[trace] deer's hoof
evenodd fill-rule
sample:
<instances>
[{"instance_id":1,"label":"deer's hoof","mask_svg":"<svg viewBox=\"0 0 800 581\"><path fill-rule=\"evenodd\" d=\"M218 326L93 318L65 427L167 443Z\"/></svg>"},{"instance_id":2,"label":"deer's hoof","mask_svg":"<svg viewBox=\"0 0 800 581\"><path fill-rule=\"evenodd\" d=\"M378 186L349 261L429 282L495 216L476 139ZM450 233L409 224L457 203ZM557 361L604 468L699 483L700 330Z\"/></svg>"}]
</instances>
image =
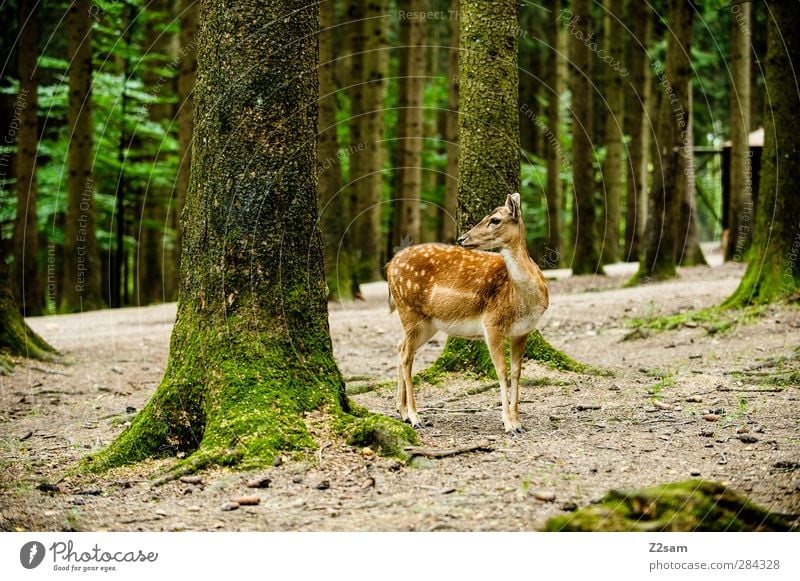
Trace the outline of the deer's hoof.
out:
<instances>
[{"instance_id":1,"label":"deer's hoof","mask_svg":"<svg viewBox=\"0 0 800 581\"><path fill-rule=\"evenodd\" d=\"M525 432L526 431L524 427L520 426L515 428L515 432L519 434L521 434Z\"/></svg>"}]
</instances>

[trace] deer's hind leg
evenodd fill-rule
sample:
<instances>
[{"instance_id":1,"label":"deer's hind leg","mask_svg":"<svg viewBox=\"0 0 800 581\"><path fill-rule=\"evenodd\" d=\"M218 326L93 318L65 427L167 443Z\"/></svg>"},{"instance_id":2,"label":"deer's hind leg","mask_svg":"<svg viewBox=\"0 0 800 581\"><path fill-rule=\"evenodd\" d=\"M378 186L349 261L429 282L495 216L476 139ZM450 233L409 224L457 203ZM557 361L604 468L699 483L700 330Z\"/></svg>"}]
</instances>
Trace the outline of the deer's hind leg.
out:
<instances>
[{"instance_id":1,"label":"deer's hind leg","mask_svg":"<svg viewBox=\"0 0 800 581\"><path fill-rule=\"evenodd\" d=\"M411 375L414 357L417 350L436 333L436 329L430 320L424 319L406 327L406 334L398 347L398 381L397 406L402 419L411 423L413 427L418 428L422 426L417 415Z\"/></svg>"}]
</instances>

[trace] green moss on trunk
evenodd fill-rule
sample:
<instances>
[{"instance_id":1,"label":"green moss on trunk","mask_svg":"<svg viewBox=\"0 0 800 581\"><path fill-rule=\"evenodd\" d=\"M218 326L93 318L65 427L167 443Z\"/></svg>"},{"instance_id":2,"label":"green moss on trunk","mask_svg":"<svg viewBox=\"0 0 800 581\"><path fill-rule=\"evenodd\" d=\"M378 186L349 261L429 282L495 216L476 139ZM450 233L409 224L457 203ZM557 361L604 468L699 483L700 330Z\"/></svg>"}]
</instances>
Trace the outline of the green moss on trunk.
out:
<instances>
[{"instance_id":1,"label":"green moss on trunk","mask_svg":"<svg viewBox=\"0 0 800 581\"><path fill-rule=\"evenodd\" d=\"M722 306L735 308L750 304L760 304L783 300L796 300L800 290L800 198L797 193L800 186L800 165L796 161L800 148L800 118L796 113L800 101L793 76L786 73L800 58L800 38L795 32L800 24L800 13L793 2L784 0L770 3L767 38L766 83L770 97L770 110L766 117L761 174L752 246L748 256L748 268L738 288Z\"/></svg>"},{"instance_id":2,"label":"green moss on trunk","mask_svg":"<svg viewBox=\"0 0 800 581\"><path fill-rule=\"evenodd\" d=\"M604 496L600 503L582 509L574 513L550 519L545 526L545 531L599 531L652 532L697 531L788 531L791 527L781 516L770 512L752 503L746 498L718 483L695 480L689 480L639 490L621 491L612 490Z\"/></svg>"},{"instance_id":3,"label":"green moss on trunk","mask_svg":"<svg viewBox=\"0 0 800 581\"><path fill-rule=\"evenodd\" d=\"M344 383L334 360L327 318L327 286L324 278L322 240L318 229L316 133L318 4L298 8L291 0L264 3L257 0L237 0L231 4L202 2L199 18L206 28L198 43L198 81L195 92L196 119L191 178L183 213L180 299L165 377L150 402L108 448L85 462L87 469L101 470L153 457L189 456L171 471L172 476L213 464L251 468L270 464L278 452L316 447L303 417L309 412L322 409L335 424L358 425L345 394Z\"/></svg>"}]
</instances>

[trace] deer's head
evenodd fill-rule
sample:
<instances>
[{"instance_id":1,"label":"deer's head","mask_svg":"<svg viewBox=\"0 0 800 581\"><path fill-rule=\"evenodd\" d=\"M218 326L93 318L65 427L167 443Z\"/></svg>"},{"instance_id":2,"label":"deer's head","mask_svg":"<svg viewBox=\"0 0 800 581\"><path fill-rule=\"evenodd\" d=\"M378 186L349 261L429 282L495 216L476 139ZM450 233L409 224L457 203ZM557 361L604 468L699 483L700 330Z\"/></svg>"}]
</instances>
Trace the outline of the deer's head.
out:
<instances>
[{"instance_id":1,"label":"deer's head","mask_svg":"<svg viewBox=\"0 0 800 581\"><path fill-rule=\"evenodd\" d=\"M478 224L459 238L456 242L465 248L479 250L500 249L509 247L519 243L521 237L524 242L524 230L521 216L520 193L508 195L505 205L498 207L481 220Z\"/></svg>"}]
</instances>

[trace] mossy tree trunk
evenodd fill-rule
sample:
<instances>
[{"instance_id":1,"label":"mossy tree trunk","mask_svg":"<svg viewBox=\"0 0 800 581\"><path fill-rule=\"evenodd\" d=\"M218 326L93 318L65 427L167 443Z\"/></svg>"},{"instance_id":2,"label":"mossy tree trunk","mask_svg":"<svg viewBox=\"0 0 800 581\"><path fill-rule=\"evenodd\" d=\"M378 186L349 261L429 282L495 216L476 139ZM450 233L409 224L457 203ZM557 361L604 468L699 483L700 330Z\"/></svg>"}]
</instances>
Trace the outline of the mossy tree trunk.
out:
<instances>
[{"instance_id":1,"label":"mossy tree trunk","mask_svg":"<svg viewBox=\"0 0 800 581\"><path fill-rule=\"evenodd\" d=\"M347 186L349 207L347 241L352 251L353 266L352 277L352 291L355 296L359 296L359 283L363 281L361 267L364 252L361 243L361 230L358 222L364 219L363 214L366 183L364 179L366 164L365 141L364 130L365 52L364 3L360 0L349 0L347 6L347 24L346 28L349 45L349 74L347 88L350 104L348 158L348 180Z\"/></svg>"},{"instance_id":2,"label":"mossy tree trunk","mask_svg":"<svg viewBox=\"0 0 800 581\"><path fill-rule=\"evenodd\" d=\"M324 237L325 261L325 273L331 299L342 299L351 297L351 268L349 248L345 243L345 230L347 226L347 205L342 181L341 154L337 134L336 111L336 85L334 75L334 65L336 54L334 49L335 13L333 0L324 0L320 3L319 68L319 110L317 144L317 167L319 186L320 227Z\"/></svg>"},{"instance_id":3,"label":"mossy tree trunk","mask_svg":"<svg viewBox=\"0 0 800 581\"><path fill-rule=\"evenodd\" d=\"M85 311L104 307L105 303L102 297L100 263L95 228L95 221L92 144L93 140L92 107L92 25L94 21L91 13L89 0L73 0L68 9L69 37L69 91L68 120L69 130L67 197L67 214L65 220L64 249L64 271L63 288L59 310L63 312Z\"/></svg>"},{"instance_id":4,"label":"mossy tree trunk","mask_svg":"<svg viewBox=\"0 0 800 581\"><path fill-rule=\"evenodd\" d=\"M397 137L397 150L396 177L392 215L391 241L387 248L390 259L396 249L421 242L420 233L421 222L420 211L420 201L422 182L423 111L424 84L426 71L425 38L425 24L421 18L402 18L400 22L400 68ZM408 7L412 13L424 12L426 4L423 0L409 0Z\"/></svg>"},{"instance_id":5,"label":"mossy tree trunk","mask_svg":"<svg viewBox=\"0 0 800 581\"><path fill-rule=\"evenodd\" d=\"M26 316L41 314L43 307L43 295L38 266L37 184L36 173L38 142L38 73L37 62L39 51L39 13L33 0L20 0L18 8L20 28L18 53L19 81L18 109L21 117L17 137L16 172L17 180L17 218L15 223L14 278L16 285L16 295Z\"/></svg>"},{"instance_id":6,"label":"mossy tree trunk","mask_svg":"<svg viewBox=\"0 0 800 581\"><path fill-rule=\"evenodd\" d=\"M731 39L730 43L731 57L730 128L731 134L730 167L730 202L728 216L729 231L728 244L723 248L725 260L742 261L750 242L753 224L753 202L751 178L748 172L752 171L748 136L750 129L751 49L751 2L731 5Z\"/></svg>"},{"instance_id":7,"label":"mossy tree trunk","mask_svg":"<svg viewBox=\"0 0 800 581\"><path fill-rule=\"evenodd\" d=\"M603 180L605 191L606 220L603 247L603 261L607 263L619 262L620 256L620 206L623 163L622 159L624 115L624 80L621 72L612 66L605 66L604 92L607 105L604 132L604 143L606 150L606 157L603 164ZM611 58L613 63L622 63L624 59L624 50L625 30L623 24L625 18L624 9L625 0L605 0L604 31L606 54Z\"/></svg>"},{"instance_id":8,"label":"mossy tree trunk","mask_svg":"<svg viewBox=\"0 0 800 581\"><path fill-rule=\"evenodd\" d=\"M42 360L52 360L59 354L26 324L12 293L8 267L4 259L0 259L0 375L9 371L14 366L9 356L18 356ZM5 246L0 242L0 256L5 256Z\"/></svg>"},{"instance_id":9,"label":"mossy tree trunk","mask_svg":"<svg viewBox=\"0 0 800 581\"><path fill-rule=\"evenodd\" d=\"M688 95L683 94L690 86L688 79L690 71L683 51L690 49L691 33L691 23L694 12L693 4L684 0L670 0L668 17L671 32L667 36L666 68L657 67L656 72L658 85L661 92L656 139L653 149L654 176L648 204L648 218L643 253L638 272L631 280L631 284L674 278L677 274L676 252L681 209L680 190L682 158L686 150L689 117L683 103L688 103Z\"/></svg>"},{"instance_id":10,"label":"mossy tree trunk","mask_svg":"<svg viewBox=\"0 0 800 581\"><path fill-rule=\"evenodd\" d=\"M213 463L251 467L268 464L279 450L300 449L315 446L303 419L306 412L322 408L331 418L342 418L350 410L342 379L334 360L328 324L322 241L317 225L316 147L318 84L318 4L299 7L289 0L239 0L226 4L202 0L198 16L198 80L195 90L195 135L191 179L182 223L184 236L179 305L165 377L151 400L109 448L87 462L92 469L102 469L150 457L186 452L190 469Z\"/></svg>"},{"instance_id":11,"label":"mossy tree trunk","mask_svg":"<svg viewBox=\"0 0 800 581\"><path fill-rule=\"evenodd\" d=\"M628 145L626 212L624 258L627 262L639 260L646 221L648 178L647 164L650 139L648 108L651 98L651 83L648 73L650 64L645 54L649 46L652 28L652 14L648 6L643 2L634 1L629 4L630 8L629 18L632 28L632 33L629 40L627 69L630 75L627 81L625 121L626 133L631 137Z\"/></svg>"},{"instance_id":12,"label":"mossy tree trunk","mask_svg":"<svg viewBox=\"0 0 800 581\"><path fill-rule=\"evenodd\" d=\"M518 103L517 40L517 4L512 0L460 0L460 18L459 115L458 220L459 231L466 231L503 202L508 194L520 191L520 155ZM435 380L443 373L466 371L493 378L495 373L485 342L449 337L438 360L420 376L424 380ZM584 368L549 345L539 332L535 331L530 337L525 356L562 369Z\"/></svg>"},{"instance_id":13,"label":"mossy tree trunk","mask_svg":"<svg viewBox=\"0 0 800 581\"><path fill-rule=\"evenodd\" d=\"M572 18L569 23L570 29L570 50L571 70L570 85L572 97L573 182L574 196L574 251L571 263L573 274L603 274L597 234L597 207L594 178L593 117L593 87L591 81L592 76L593 54L585 43L592 31L591 6L589 0L575 0L572 4Z\"/></svg>"},{"instance_id":14,"label":"mossy tree trunk","mask_svg":"<svg viewBox=\"0 0 800 581\"><path fill-rule=\"evenodd\" d=\"M795 2L787 0L769 1L766 68L766 85L769 96L769 109L766 115L765 136L754 234L746 272L738 288L723 305L733 307L784 300L795 300L800 292L800 165L796 162L800 157L800 117L796 114L800 104L795 77L787 72L800 61L800 39L796 33L800 24L800 15Z\"/></svg>"}]
</instances>

